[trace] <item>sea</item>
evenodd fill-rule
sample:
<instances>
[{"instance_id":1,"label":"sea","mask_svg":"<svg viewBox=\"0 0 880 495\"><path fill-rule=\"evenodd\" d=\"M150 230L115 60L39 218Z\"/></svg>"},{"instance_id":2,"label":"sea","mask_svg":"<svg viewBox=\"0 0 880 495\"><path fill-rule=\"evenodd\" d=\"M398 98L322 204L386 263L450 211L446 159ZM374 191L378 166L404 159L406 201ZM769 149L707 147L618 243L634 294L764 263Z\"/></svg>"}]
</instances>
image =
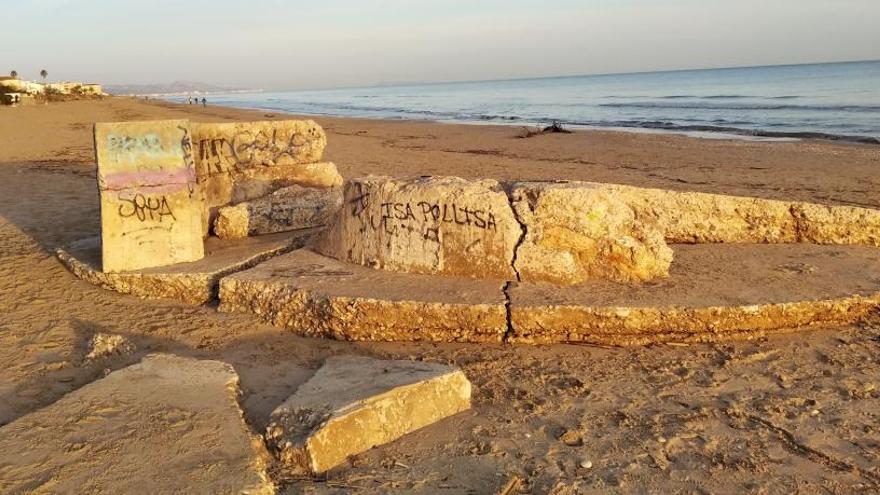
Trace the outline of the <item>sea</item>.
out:
<instances>
[{"instance_id":1,"label":"sea","mask_svg":"<svg viewBox=\"0 0 880 495\"><path fill-rule=\"evenodd\" d=\"M672 132L704 137L739 137L749 139L782 139L815 138L880 144L880 61L751 67L464 82L408 84L336 89L209 94L209 103L235 107L252 108L306 115L435 121L439 122L499 124L536 127L557 122L570 128L593 128L651 132ZM187 97L168 97L182 102Z\"/></svg>"}]
</instances>

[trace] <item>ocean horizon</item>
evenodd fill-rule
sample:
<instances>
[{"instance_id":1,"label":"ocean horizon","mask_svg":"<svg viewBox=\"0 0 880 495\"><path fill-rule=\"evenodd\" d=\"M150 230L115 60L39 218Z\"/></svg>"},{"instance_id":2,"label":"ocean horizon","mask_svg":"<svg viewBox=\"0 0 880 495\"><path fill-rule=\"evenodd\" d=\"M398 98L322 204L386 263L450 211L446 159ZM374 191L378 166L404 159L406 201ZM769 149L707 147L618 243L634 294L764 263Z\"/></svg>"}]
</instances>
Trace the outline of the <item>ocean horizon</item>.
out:
<instances>
[{"instance_id":1,"label":"ocean horizon","mask_svg":"<svg viewBox=\"0 0 880 495\"><path fill-rule=\"evenodd\" d=\"M569 127L654 132L672 132L704 137L734 137L754 139L783 139L814 138L880 144L880 60L866 61L588 75L576 75L499 80L400 84L313 90L214 93L210 95L210 104L275 111L303 115L535 126L558 122ZM185 102L187 96L167 96L170 101Z\"/></svg>"}]
</instances>

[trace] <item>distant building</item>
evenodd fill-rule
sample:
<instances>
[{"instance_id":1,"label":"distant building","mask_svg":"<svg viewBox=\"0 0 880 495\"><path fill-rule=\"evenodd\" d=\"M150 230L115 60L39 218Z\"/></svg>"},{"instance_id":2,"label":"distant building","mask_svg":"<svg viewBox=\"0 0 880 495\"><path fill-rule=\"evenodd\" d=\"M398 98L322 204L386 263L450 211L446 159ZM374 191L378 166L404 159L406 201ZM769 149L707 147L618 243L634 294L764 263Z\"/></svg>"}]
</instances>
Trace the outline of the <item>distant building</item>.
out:
<instances>
[{"instance_id":1,"label":"distant building","mask_svg":"<svg viewBox=\"0 0 880 495\"><path fill-rule=\"evenodd\" d=\"M50 83L45 85L45 92L53 93L63 95L100 95L104 94L100 84L93 83L71 82L58 82L56 83Z\"/></svg>"},{"instance_id":2,"label":"distant building","mask_svg":"<svg viewBox=\"0 0 880 495\"><path fill-rule=\"evenodd\" d=\"M65 95L77 95L100 96L105 94L100 84L94 83L70 82L60 82L44 84L32 81L28 81L6 76L0 76L0 102L12 101L12 97L7 98L2 95L17 94L33 96L46 94Z\"/></svg>"},{"instance_id":3,"label":"distant building","mask_svg":"<svg viewBox=\"0 0 880 495\"><path fill-rule=\"evenodd\" d=\"M81 90L82 94L91 95L104 95L104 93L101 85L96 83L83 83L81 86Z\"/></svg>"}]
</instances>

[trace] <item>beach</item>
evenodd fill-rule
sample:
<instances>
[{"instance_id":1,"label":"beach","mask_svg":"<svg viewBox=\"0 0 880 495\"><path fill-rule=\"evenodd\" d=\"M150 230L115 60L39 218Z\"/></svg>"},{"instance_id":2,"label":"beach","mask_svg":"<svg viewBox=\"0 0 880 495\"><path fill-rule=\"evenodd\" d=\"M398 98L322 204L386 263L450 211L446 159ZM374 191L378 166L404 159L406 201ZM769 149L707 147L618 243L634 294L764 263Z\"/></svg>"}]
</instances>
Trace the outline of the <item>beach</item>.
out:
<instances>
[{"instance_id":1,"label":"beach","mask_svg":"<svg viewBox=\"0 0 880 495\"><path fill-rule=\"evenodd\" d=\"M474 386L474 407L470 411L363 454L322 481L285 480L287 493L388 493L493 493L516 475L535 493L575 493L589 489L631 490L650 485L660 492L849 492L880 487L878 445L880 314L858 325L810 330L724 343L612 347L577 345L530 346L447 344L358 343L301 338L243 315L219 313L213 308L139 299L96 288L68 273L54 256L55 249L100 232L92 128L94 122L181 119L204 122L292 119L281 112L180 104L156 100L114 97L0 109L0 355L0 426L45 406L105 374L106 368L84 361L86 341L96 332L125 335L138 350L103 363L118 370L150 353L163 352L230 362L241 376L245 417L256 431L263 431L268 413L312 374L326 356L345 354L442 362L461 366ZM579 180L880 209L880 146L817 140L771 141L697 138L674 134L583 131L525 136L518 126L448 124L423 121L379 120L312 116L327 132L326 160L334 162L345 179L371 174L398 176L450 175L471 178ZM144 463L162 452L144 452Z\"/></svg>"}]
</instances>

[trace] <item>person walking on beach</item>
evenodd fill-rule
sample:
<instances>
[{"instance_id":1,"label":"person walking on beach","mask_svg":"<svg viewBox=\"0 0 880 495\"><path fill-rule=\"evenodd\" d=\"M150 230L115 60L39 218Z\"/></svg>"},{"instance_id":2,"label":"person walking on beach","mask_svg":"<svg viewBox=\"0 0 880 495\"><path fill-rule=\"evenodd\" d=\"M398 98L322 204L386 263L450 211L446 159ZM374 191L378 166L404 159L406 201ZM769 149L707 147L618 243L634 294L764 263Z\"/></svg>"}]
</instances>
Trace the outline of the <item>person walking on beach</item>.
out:
<instances>
[{"instance_id":1,"label":"person walking on beach","mask_svg":"<svg viewBox=\"0 0 880 495\"><path fill-rule=\"evenodd\" d=\"M192 98L190 95L188 98L188 104L191 105L192 105L193 101L192 102Z\"/></svg>"},{"instance_id":2,"label":"person walking on beach","mask_svg":"<svg viewBox=\"0 0 880 495\"><path fill-rule=\"evenodd\" d=\"M203 96L201 100L203 107L206 107L206 98L204 97Z\"/></svg>"}]
</instances>

